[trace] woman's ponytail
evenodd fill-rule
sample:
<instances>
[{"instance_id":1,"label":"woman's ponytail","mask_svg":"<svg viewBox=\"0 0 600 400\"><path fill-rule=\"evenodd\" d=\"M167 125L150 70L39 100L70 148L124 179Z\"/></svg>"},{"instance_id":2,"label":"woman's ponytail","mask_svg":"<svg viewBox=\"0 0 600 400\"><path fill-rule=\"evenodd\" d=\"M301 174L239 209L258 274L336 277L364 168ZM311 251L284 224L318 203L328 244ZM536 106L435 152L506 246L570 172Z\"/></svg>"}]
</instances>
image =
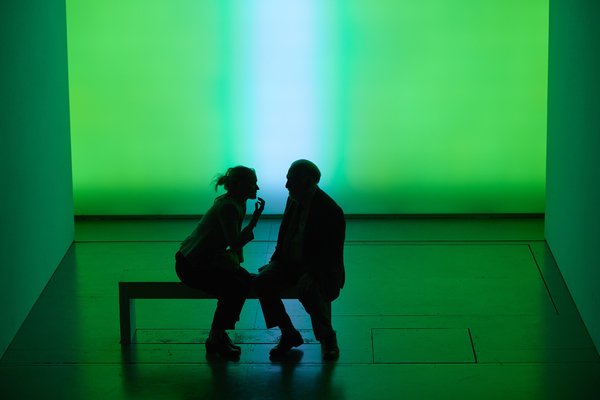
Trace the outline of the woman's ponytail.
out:
<instances>
[{"instance_id":1,"label":"woman's ponytail","mask_svg":"<svg viewBox=\"0 0 600 400\"><path fill-rule=\"evenodd\" d=\"M254 179L256 176L255 170L244 166L236 166L228 169L224 174L217 174L211 183L214 184L215 192L217 192L219 186L223 186L226 191L234 190L240 182L245 180Z\"/></svg>"}]
</instances>

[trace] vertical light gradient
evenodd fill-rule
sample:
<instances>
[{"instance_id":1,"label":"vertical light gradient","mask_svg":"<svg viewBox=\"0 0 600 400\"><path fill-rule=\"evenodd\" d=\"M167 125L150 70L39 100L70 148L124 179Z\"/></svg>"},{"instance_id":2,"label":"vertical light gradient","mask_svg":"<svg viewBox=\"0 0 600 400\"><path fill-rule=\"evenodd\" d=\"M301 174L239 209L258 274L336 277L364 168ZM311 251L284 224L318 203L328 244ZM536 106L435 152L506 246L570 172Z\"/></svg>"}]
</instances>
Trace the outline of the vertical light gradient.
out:
<instances>
[{"instance_id":1,"label":"vertical light gradient","mask_svg":"<svg viewBox=\"0 0 600 400\"><path fill-rule=\"evenodd\" d=\"M248 143L247 149L252 153L253 164L261 174L260 179L264 181L263 188L285 194L281 189L285 181L285 173L292 160L301 158L314 159L318 151L320 127L318 118L317 57L317 18L318 4L316 0L303 1L257 0L248 7L247 44L248 97L245 105L248 109L248 130L243 134ZM276 201L286 200L279 194Z\"/></svg>"}]
</instances>

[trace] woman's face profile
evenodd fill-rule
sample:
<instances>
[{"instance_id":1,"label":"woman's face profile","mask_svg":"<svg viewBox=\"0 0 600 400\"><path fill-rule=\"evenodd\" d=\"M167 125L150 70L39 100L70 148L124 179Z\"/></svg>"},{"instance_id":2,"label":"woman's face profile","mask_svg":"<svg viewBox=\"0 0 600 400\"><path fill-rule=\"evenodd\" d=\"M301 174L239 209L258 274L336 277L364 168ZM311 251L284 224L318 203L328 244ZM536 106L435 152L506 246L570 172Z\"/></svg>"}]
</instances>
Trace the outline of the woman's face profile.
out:
<instances>
[{"instance_id":1,"label":"woman's face profile","mask_svg":"<svg viewBox=\"0 0 600 400\"><path fill-rule=\"evenodd\" d=\"M251 199L257 199L257 192L260 188L257 184L257 179L255 175L241 182L239 190L240 190L241 194L244 198Z\"/></svg>"}]
</instances>

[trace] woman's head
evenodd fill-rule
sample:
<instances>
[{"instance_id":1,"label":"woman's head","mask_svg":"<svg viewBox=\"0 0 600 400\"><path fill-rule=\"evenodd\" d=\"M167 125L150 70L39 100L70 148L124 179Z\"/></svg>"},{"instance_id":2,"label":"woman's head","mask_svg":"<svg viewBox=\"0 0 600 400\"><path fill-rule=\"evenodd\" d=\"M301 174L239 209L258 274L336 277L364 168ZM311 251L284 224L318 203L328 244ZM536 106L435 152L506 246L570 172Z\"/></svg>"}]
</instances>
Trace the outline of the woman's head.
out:
<instances>
[{"instance_id":1,"label":"woman's head","mask_svg":"<svg viewBox=\"0 0 600 400\"><path fill-rule=\"evenodd\" d=\"M255 170L244 166L237 166L228 169L224 174L218 174L213 181L215 187L215 191L217 191L219 186L223 186L226 191L230 194L250 198L248 199L256 198L256 191L258 190L257 179Z\"/></svg>"}]
</instances>

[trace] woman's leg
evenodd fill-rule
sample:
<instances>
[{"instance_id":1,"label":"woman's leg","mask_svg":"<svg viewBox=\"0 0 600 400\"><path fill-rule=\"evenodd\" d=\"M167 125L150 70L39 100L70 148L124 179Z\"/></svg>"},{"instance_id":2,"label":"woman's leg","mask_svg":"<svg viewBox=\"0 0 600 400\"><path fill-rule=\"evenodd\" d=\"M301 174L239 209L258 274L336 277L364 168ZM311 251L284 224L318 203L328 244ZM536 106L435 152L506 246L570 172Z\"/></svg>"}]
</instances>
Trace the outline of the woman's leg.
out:
<instances>
[{"instance_id":1,"label":"woman's leg","mask_svg":"<svg viewBox=\"0 0 600 400\"><path fill-rule=\"evenodd\" d=\"M235 324L239 319L240 313L251 285L252 278L248 272L241 268L237 274L215 266L193 266L178 252L176 258L176 271L180 280L188 286L205 291L217 297L218 302L206 347L208 352L216 352L227 357L238 357L242 348L234 345L226 334L224 329L234 329Z\"/></svg>"},{"instance_id":2,"label":"woman's leg","mask_svg":"<svg viewBox=\"0 0 600 400\"><path fill-rule=\"evenodd\" d=\"M216 267L211 270L210 274L211 288L204 289L217 297L218 301L211 328L214 330L220 330L235 329L235 323L239 321L239 317L252 283L252 277L246 270L240 267L238 271L234 272Z\"/></svg>"},{"instance_id":3,"label":"woman's leg","mask_svg":"<svg viewBox=\"0 0 600 400\"><path fill-rule=\"evenodd\" d=\"M218 301L211 328L218 331L235 328L235 324L238 320L249 290L252 284L252 276L241 266L236 272L216 265L198 266L190 264L181 253L177 253L176 258L176 271L181 281L188 286L202 290L216 297Z\"/></svg>"}]
</instances>

